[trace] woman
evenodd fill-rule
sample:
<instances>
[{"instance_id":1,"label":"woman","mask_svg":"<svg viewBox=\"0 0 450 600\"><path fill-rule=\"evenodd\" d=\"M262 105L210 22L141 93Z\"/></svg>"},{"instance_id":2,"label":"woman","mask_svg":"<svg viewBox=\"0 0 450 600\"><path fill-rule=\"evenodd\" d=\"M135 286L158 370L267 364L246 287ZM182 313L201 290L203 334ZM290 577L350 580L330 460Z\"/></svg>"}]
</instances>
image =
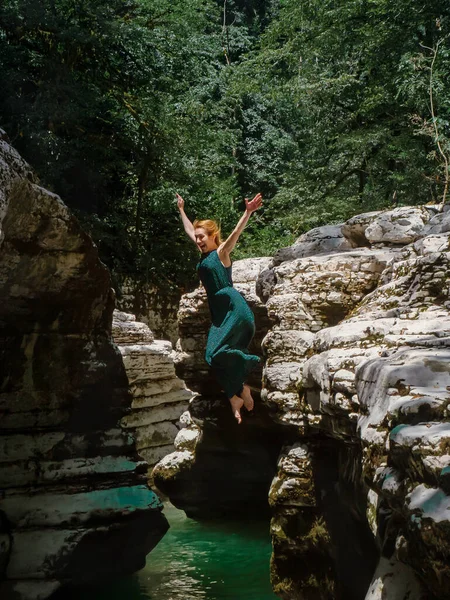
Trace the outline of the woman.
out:
<instances>
[{"instance_id":1,"label":"woman","mask_svg":"<svg viewBox=\"0 0 450 600\"><path fill-rule=\"evenodd\" d=\"M247 348L255 332L254 315L242 295L234 288L232 283L230 254L235 246L252 213L262 206L262 196L258 193L251 201L245 199L246 209L234 230L226 240L222 241L219 228L216 222L211 220L195 220L193 224L184 213L184 199L177 193L178 206L186 234L197 246L201 253L201 257L197 267L198 273L207 293L212 322L208 335L205 360L213 368L217 378L229 399L234 416L240 425L242 418L240 412L243 406L250 412L254 405L249 386L245 382L246 376L259 362L259 357L248 353Z\"/></svg>"}]
</instances>

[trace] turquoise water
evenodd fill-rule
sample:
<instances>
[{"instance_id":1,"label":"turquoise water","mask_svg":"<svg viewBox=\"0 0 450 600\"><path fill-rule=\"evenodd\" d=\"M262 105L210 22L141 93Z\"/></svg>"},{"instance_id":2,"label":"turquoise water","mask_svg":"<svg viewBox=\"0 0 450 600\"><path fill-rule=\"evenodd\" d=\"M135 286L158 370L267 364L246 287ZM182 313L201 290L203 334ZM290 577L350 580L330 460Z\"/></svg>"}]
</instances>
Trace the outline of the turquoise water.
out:
<instances>
[{"instance_id":1,"label":"turquoise water","mask_svg":"<svg viewBox=\"0 0 450 600\"><path fill-rule=\"evenodd\" d=\"M80 600L263 600L273 600L277 598L272 592L269 579L269 563L271 547L267 521L243 521L199 522L186 518L185 513L166 503L164 511L171 527L165 536L148 557L146 567L136 574L96 591L83 592Z\"/></svg>"}]
</instances>

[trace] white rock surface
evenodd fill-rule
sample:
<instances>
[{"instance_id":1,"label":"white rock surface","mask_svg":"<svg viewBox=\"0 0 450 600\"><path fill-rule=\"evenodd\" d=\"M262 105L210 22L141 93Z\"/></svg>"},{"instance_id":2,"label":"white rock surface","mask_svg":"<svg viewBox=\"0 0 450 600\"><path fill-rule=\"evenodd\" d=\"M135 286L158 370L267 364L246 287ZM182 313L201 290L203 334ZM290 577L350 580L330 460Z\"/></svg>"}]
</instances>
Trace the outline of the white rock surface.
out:
<instances>
[{"instance_id":1,"label":"white rock surface","mask_svg":"<svg viewBox=\"0 0 450 600\"><path fill-rule=\"evenodd\" d=\"M425 226L430 219L430 214L425 207L400 207L391 211L383 212L368 225L365 231L365 237L372 243L378 243L407 244L413 242L424 235Z\"/></svg>"},{"instance_id":2,"label":"white rock surface","mask_svg":"<svg viewBox=\"0 0 450 600\"><path fill-rule=\"evenodd\" d=\"M292 246L279 250L275 253L272 264L275 266L283 262L314 255L323 254L328 254L332 252L341 252L352 249L355 245L342 234L342 225L331 225L316 228L309 231L304 234L297 239Z\"/></svg>"},{"instance_id":3,"label":"white rock surface","mask_svg":"<svg viewBox=\"0 0 450 600\"><path fill-rule=\"evenodd\" d=\"M261 288L273 323L263 343L266 354L262 397L279 423L298 426L304 451L287 459L283 453L270 493L271 505L277 507L271 527L275 550L272 562L274 572L288 560L311 560L286 527L286 522L310 519L309 509L299 496L308 489L299 479L305 466L304 454L312 455L318 438L363 444L360 475L354 472L354 462L341 464L342 478L349 477L347 485L354 485L359 477L371 487L365 508L371 528L382 546L392 547L390 559L381 558L365 599L426 600L434 593L438 599L445 598L450 572L447 567L450 550L448 545L450 457L449 398L450 378L450 259L447 211L441 214L432 207L403 207L391 211L358 215L340 228L352 244L376 247L296 258L289 249L277 255L284 260L267 271ZM284 594L296 588L296 574L292 574L288 585L274 577ZM309 584L303 578L299 590Z\"/></svg>"},{"instance_id":4,"label":"white rock surface","mask_svg":"<svg viewBox=\"0 0 450 600\"><path fill-rule=\"evenodd\" d=\"M365 234L367 228L374 220L380 216L381 212L379 211L374 211L357 215L351 218L344 223L341 228L342 233L355 247L368 246L369 242Z\"/></svg>"}]
</instances>

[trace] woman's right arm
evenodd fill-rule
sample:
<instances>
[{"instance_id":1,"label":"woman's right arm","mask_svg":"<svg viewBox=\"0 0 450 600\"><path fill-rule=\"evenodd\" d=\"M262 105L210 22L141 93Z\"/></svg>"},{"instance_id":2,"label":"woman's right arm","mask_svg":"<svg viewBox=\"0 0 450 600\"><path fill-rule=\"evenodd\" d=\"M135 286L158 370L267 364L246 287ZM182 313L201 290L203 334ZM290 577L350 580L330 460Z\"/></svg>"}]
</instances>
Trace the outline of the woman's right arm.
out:
<instances>
[{"instance_id":1,"label":"woman's right arm","mask_svg":"<svg viewBox=\"0 0 450 600\"><path fill-rule=\"evenodd\" d=\"M182 220L185 232L192 241L196 244L195 235L195 231L193 225L186 215L184 211L184 199L176 192L177 199L177 203L178 207Z\"/></svg>"}]
</instances>

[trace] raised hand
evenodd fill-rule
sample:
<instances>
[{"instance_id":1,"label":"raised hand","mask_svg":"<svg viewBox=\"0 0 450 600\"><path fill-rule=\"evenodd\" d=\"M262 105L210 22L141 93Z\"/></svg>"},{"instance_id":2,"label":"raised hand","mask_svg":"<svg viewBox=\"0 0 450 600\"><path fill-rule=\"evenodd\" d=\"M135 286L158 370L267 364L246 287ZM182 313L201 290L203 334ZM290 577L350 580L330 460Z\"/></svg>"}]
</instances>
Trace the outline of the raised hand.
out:
<instances>
[{"instance_id":1,"label":"raised hand","mask_svg":"<svg viewBox=\"0 0 450 600\"><path fill-rule=\"evenodd\" d=\"M255 195L255 197L251 200L245 197L246 211L250 214L255 211L262 206L262 195L259 193Z\"/></svg>"},{"instance_id":2,"label":"raised hand","mask_svg":"<svg viewBox=\"0 0 450 600\"><path fill-rule=\"evenodd\" d=\"M177 193L176 192L177 199L177 203L179 210L184 210L184 199Z\"/></svg>"}]
</instances>

